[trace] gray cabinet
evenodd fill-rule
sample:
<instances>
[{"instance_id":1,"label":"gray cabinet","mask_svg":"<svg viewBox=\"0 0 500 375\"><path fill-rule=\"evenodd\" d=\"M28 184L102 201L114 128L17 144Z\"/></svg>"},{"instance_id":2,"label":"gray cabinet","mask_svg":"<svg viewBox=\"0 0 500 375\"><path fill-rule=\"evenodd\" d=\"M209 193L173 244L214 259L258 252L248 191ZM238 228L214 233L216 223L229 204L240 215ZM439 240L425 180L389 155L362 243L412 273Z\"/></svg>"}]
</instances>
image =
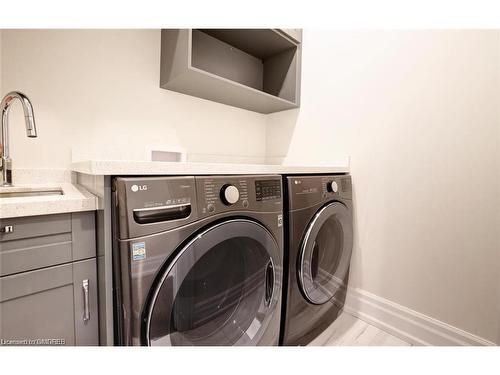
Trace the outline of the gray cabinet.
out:
<instances>
[{"instance_id":1,"label":"gray cabinet","mask_svg":"<svg viewBox=\"0 0 500 375\"><path fill-rule=\"evenodd\" d=\"M301 49L302 33L300 29L164 29L161 35L161 62L160 85L163 88L238 107L262 113L270 113L298 107L300 103Z\"/></svg>"},{"instance_id":2,"label":"gray cabinet","mask_svg":"<svg viewBox=\"0 0 500 375\"><path fill-rule=\"evenodd\" d=\"M303 42L302 41L302 29L280 29L281 32L287 35L299 43Z\"/></svg>"},{"instance_id":3,"label":"gray cabinet","mask_svg":"<svg viewBox=\"0 0 500 375\"><path fill-rule=\"evenodd\" d=\"M0 227L10 226L13 232L0 234L0 339L7 343L43 345L53 344L68 345L99 345L98 326L97 277L95 243L95 212L77 213L5 219L0 220Z\"/></svg>"}]
</instances>

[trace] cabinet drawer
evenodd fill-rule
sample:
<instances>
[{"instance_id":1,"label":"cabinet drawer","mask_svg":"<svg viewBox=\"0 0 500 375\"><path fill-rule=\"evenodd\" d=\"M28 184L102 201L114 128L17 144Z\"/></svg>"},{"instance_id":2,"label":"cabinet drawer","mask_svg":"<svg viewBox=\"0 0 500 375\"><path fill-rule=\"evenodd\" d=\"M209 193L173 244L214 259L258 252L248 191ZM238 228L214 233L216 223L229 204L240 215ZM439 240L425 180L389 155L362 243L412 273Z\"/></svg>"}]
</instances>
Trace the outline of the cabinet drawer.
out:
<instances>
[{"instance_id":1,"label":"cabinet drawer","mask_svg":"<svg viewBox=\"0 0 500 375\"><path fill-rule=\"evenodd\" d=\"M71 213L66 214L46 215L40 216L24 217L0 219L0 228L4 228L8 226L12 226L12 232L8 233L0 233L0 242L43 236L61 233L71 232Z\"/></svg>"},{"instance_id":2,"label":"cabinet drawer","mask_svg":"<svg viewBox=\"0 0 500 375\"><path fill-rule=\"evenodd\" d=\"M0 277L0 339L13 343L33 345L98 345L97 287L96 266L96 259L91 259L82 261L4 277ZM84 281L87 286L87 291L83 290Z\"/></svg>"},{"instance_id":3,"label":"cabinet drawer","mask_svg":"<svg viewBox=\"0 0 500 375\"><path fill-rule=\"evenodd\" d=\"M74 213L5 219L0 219L0 227L11 226L13 232L0 234L0 277L8 275L93 257L96 255L95 234L95 212L80 212Z\"/></svg>"},{"instance_id":4,"label":"cabinet drawer","mask_svg":"<svg viewBox=\"0 0 500 375\"><path fill-rule=\"evenodd\" d=\"M0 276L46 267L53 265L65 263L72 261L72 243L71 232L52 235L34 238L30 238L12 241L8 241L1 243L0 252Z\"/></svg>"}]
</instances>

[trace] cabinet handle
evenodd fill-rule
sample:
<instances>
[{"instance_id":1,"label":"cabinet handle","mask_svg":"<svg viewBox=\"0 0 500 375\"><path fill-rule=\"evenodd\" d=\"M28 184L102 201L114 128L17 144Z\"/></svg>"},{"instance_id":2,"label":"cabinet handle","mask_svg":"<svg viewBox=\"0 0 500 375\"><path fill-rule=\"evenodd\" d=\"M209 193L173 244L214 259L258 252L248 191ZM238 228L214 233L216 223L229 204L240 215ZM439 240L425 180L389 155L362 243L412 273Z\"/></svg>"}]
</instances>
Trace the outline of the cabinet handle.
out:
<instances>
[{"instance_id":1,"label":"cabinet handle","mask_svg":"<svg viewBox=\"0 0 500 375\"><path fill-rule=\"evenodd\" d=\"M14 231L14 227L12 225L8 225L6 226L5 226L1 228L0 229L0 233L12 233Z\"/></svg>"},{"instance_id":2,"label":"cabinet handle","mask_svg":"<svg viewBox=\"0 0 500 375\"><path fill-rule=\"evenodd\" d=\"M86 322L90 320L89 300L89 281L90 280L86 279L82 281L83 294L84 298L84 310L83 321Z\"/></svg>"}]
</instances>

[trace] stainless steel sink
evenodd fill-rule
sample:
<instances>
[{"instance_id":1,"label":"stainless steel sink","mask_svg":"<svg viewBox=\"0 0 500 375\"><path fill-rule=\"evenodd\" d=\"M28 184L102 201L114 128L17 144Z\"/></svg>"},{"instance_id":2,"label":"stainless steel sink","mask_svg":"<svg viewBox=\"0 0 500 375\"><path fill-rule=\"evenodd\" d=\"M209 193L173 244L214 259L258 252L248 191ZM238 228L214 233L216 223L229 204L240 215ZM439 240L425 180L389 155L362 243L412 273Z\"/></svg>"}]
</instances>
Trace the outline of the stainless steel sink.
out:
<instances>
[{"instance_id":1,"label":"stainless steel sink","mask_svg":"<svg viewBox=\"0 0 500 375\"><path fill-rule=\"evenodd\" d=\"M0 198L14 198L25 197L40 196L44 196L63 195L64 194L62 189L57 187L51 188L22 188L10 187L8 188L0 188Z\"/></svg>"}]
</instances>

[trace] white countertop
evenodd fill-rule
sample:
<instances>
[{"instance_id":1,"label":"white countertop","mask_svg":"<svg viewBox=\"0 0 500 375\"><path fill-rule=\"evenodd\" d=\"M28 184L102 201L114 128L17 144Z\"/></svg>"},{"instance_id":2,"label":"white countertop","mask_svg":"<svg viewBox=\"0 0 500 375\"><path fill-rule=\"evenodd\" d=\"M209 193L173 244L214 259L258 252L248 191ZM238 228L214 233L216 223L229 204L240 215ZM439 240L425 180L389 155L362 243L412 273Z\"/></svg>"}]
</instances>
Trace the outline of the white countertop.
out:
<instances>
[{"instance_id":1,"label":"white countertop","mask_svg":"<svg viewBox=\"0 0 500 375\"><path fill-rule=\"evenodd\" d=\"M283 165L261 164L241 164L219 163L179 162L137 161L107 160L91 160L87 161L77 162L72 163L72 170L80 173L92 175L187 175L208 174L212 175L255 174L298 174L349 173L349 165L315 166Z\"/></svg>"},{"instance_id":2,"label":"white countertop","mask_svg":"<svg viewBox=\"0 0 500 375\"><path fill-rule=\"evenodd\" d=\"M13 187L0 188L0 192L14 192L26 188L32 190L52 188L61 188L64 193L61 195L34 196L18 197L0 198L0 218L6 218L41 215L71 212L97 210L97 198L82 187L75 184L63 182L57 183L31 184L17 184Z\"/></svg>"}]
</instances>

